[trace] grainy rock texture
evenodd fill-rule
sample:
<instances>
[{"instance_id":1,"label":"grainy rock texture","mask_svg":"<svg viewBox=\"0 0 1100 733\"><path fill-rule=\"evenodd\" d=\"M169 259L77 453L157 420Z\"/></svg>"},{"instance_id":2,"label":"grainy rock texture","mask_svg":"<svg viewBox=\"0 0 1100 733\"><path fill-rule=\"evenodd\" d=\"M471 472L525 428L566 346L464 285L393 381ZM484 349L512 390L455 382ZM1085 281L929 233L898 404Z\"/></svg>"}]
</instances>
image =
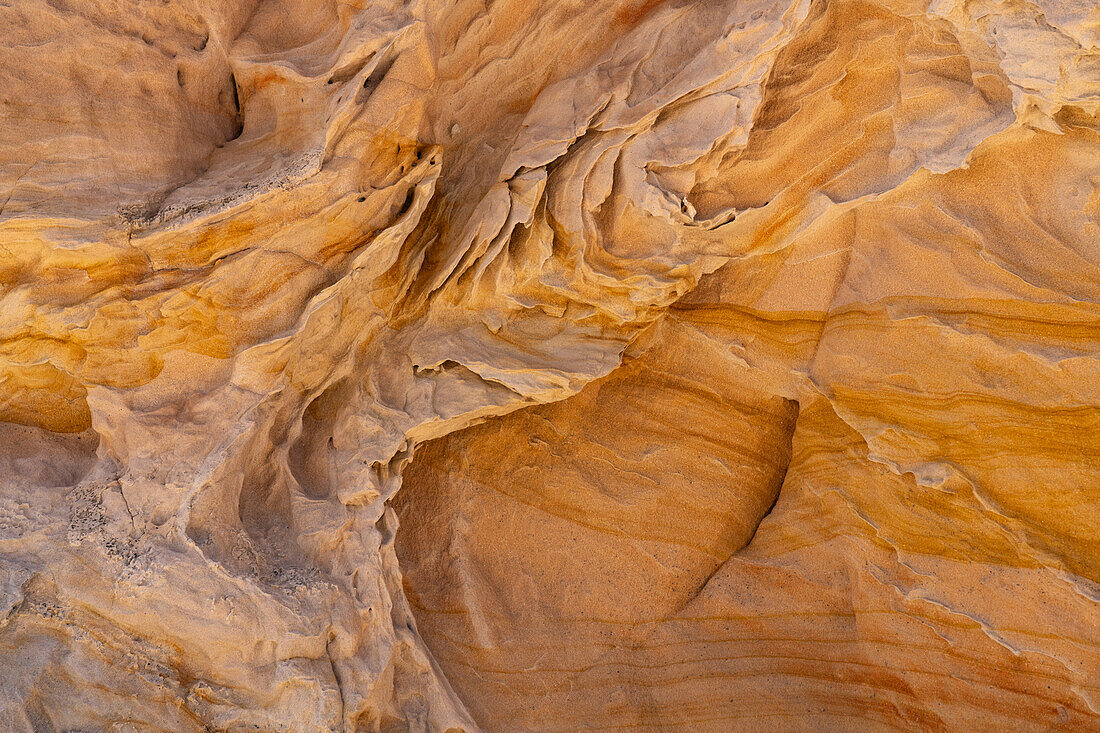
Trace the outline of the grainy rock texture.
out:
<instances>
[{"instance_id":1,"label":"grainy rock texture","mask_svg":"<svg viewBox=\"0 0 1100 733\"><path fill-rule=\"evenodd\" d=\"M1100 730L1100 6L1088 0L12 0L0 4L0 723L2 731L503 731Z\"/></svg>"}]
</instances>

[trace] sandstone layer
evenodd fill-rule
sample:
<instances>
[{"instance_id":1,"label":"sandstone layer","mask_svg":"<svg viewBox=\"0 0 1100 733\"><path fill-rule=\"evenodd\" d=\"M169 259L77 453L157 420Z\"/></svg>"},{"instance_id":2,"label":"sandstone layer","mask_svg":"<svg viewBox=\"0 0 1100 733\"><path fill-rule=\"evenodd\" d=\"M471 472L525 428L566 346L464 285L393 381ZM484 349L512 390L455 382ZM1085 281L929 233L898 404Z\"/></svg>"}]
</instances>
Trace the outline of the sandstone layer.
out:
<instances>
[{"instance_id":1,"label":"sandstone layer","mask_svg":"<svg viewBox=\"0 0 1100 733\"><path fill-rule=\"evenodd\" d=\"M242 0L11 0L0 8L0 730L19 731L501 731L1100 730L1100 7L1090 0Z\"/></svg>"}]
</instances>

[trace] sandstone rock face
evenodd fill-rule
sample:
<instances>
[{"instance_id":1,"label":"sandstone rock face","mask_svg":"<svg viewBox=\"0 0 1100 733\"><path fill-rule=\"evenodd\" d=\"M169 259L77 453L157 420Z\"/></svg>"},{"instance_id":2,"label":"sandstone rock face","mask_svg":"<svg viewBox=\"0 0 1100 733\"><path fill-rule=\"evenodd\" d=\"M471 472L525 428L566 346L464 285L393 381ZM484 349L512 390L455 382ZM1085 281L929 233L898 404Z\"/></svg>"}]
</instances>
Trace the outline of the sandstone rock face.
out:
<instances>
[{"instance_id":1,"label":"sandstone rock face","mask_svg":"<svg viewBox=\"0 0 1100 733\"><path fill-rule=\"evenodd\" d=\"M0 730L10 731L491 731L1100 730L1100 9L1090 0L412 0L12 0L0 8Z\"/></svg>"}]
</instances>

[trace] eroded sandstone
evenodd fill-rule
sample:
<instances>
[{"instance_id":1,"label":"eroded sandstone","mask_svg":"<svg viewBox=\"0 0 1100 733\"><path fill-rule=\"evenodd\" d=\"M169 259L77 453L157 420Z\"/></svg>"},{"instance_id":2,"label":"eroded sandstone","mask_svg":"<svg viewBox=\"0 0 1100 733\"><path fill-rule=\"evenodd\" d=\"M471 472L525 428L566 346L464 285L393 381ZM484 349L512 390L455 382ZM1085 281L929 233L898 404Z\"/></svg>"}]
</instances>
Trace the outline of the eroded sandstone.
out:
<instances>
[{"instance_id":1,"label":"eroded sandstone","mask_svg":"<svg viewBox=\"0 0 1100 733\"><path fill-rule=\"evenodd\" d=\"M1088 2L848 0L713 2L398 2L17 0L0 9L0 437L0 727L13 730L446 731L644 728L666 730L1092 730L1100 726L1100 12Z\"/></svg>"}]
</instances>

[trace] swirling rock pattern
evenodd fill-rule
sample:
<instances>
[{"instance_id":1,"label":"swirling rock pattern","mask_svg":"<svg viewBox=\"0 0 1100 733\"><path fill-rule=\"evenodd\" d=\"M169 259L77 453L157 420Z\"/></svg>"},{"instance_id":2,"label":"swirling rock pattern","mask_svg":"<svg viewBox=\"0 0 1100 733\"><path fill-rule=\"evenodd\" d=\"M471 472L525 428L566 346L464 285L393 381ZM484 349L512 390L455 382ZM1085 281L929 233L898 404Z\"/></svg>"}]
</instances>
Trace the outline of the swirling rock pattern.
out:
<instances>
[{"instance_id":1,"label":"swirling rock pattern","mask_svg":"<svg viewBox=\"0 0 1100 733\"><path fill-rule=\"evenodd\" d=\"M18 731L908 730L1100 730L1100 8L1080 0L609 0L375 0L13 0L0 7L0 729Z\"/></svg>"}]
</instances>

